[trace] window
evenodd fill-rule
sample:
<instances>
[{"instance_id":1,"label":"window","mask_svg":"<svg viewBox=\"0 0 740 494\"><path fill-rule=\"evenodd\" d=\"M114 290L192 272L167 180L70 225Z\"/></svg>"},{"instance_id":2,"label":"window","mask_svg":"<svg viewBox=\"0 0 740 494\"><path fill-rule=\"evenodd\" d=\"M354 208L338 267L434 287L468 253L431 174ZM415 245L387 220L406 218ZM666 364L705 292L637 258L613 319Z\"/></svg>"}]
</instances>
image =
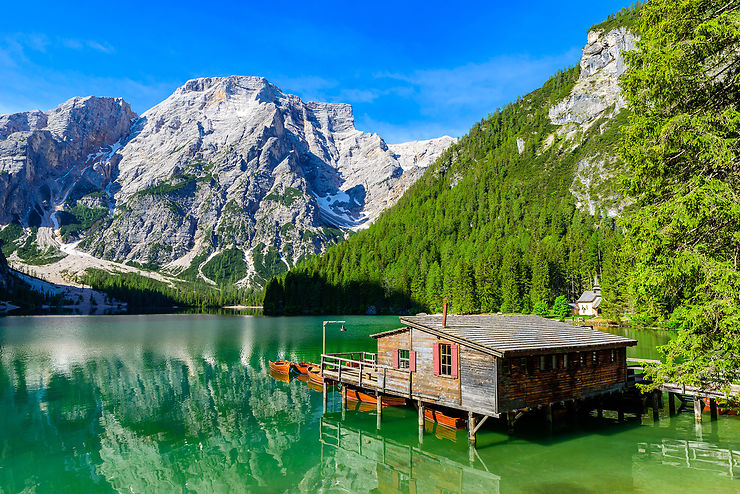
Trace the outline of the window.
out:
<instances>
[{"instance_id":1,"label":"window","mask_svg":"<svg viewBox=\"0 0 740 494\"><path fill-rule=\"evenodd\" d=\"M508 359L503 359L502 362L502 373L505 375L509 375L511 371L510 364L510 360Z\"/></svg>"},{"instance_id":2,"label":"window","mask_svg":"<svg viewBox=\"0 0 740 494\"><path fill-rule=\"evenodd\" d=\"M579 354L580 362L580 366L585 367L586 365L586 353L584 352L580 352Z\"/></svg>"},{"instance_id":3,"label":"window","mask_svg":"<svg viewBox=\"0 0 740 494\"><path fill-rule=\"evenodd\" d=\"M566 369L568 368L568 354L563 354L563 368Z\"/></svg>"},{"instance_id":4,"label":"window","mask_svg":"<svg viewBox=\"0 0 740 494\"><path fill-rule=\"evenodd\" d=\"M598 351L594 351L593 353L592 351L592 362L593 366L597 366L599 363L599 353Z\"/></svg>"},{"instance_id":5,"label":"window","mask_svg":"<svg viewBox=\"0 0 740 494\"><path fill-rule=\"evenodd\" d=\"M610 362L614 363L615 361L616 363L616 351L615 349L611 349L610 354Z\"/></svg>"},{"instance_id":6,"label":"window","mask_svg":"<svg viewBox=\"0 0 740 494\"><path fill-rule=\"evenodd\" d=\"M540 356L540 371L543 371L547 370L547 360L545 356Z\"/></svg>"},{"instance_id":7,"label":"window","mask_svg":"<svg viewBox=\"0 0 740 494\"><path fill-rule=\"evenodd\" d=\"M557 355L552 355L552 369L557 369L558 365L558 359Z\"/></svg>"},{"instance_id":8,"label":"window","mask_svg":"<svg viewBox=\"0 0 740 494\"><path fill-rule=\"evenodd\" d=\"M440 367L440 375L451 376L452 374L452 350L450 344L439 343Z\"/></svg>"},{"instance_id":9,"label":"window","mask_svg":"<svg viewBox=\"0 0 740 494\"><path fill-rule=\"evenodd\" d=\"M527 372L527 359L526 357L522 357L520 360L520 371L522 374L526 374Z\"/></svg>"},{"instance_id":10,"label":"window","mask_svg":"<svg viewBox=\"0 0 740 494\"><path fill-rule=\"evenodd\" d=\"M408 369L409 367L409 357L410 355L409 350L398 349L399 360L399 364L398 368L403 369Z\"/></svg>"}]
</instances>

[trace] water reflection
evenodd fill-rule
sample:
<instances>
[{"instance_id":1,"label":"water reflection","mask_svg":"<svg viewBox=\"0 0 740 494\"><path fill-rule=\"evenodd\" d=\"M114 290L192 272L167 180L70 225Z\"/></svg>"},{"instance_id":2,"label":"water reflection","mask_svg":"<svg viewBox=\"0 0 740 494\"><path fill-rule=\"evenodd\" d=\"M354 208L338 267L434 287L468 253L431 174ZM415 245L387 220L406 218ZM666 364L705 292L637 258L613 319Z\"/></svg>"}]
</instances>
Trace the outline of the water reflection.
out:
<instances>
[{"instance_id":1,"label":"water reflection","mask_svg":"<svg viewBox=\"0 0 740 494\"><path fill-rule=\"evenodd\" d=\"M107 492L116 490L134 492L268 492L296 490L303 492L487 492L638 491L656 489L678 478L683 484L711 484L714 492L737 492L740 469L740 419L725 417L696 431L691 413L653 423L621 425L591 420L553 436L533 426L510 437L503 428L489 423L479 435L479 450L470 455L464 431L447 431L430 425L420 443L414 409L390 408L384 411L381 431L376 430L375 406L351 409L322 417L322 395L299 378L277 380L268 373L267 359L315 360L321 348L320 318L250 318L195 316L122 316L90 318L9 318L0 320L0 491ZM396 318L349 318L347 334L328 334L331 351L373 350L368 334L396 327ZM331 392L331 410L337 410L339 395Z\"/></svg>"}]
</instances>

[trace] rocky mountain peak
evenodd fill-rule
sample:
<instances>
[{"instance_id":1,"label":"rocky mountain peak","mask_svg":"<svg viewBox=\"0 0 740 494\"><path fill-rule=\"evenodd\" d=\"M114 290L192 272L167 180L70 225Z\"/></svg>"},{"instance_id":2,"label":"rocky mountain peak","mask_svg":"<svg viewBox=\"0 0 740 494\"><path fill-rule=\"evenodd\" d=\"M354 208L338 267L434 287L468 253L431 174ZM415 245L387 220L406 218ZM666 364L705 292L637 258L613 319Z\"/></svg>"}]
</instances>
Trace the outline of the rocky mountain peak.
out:
<instances>
[{"instance_id":1,"label":"rocky mountain peak","mask_svg":"<svg viewBox=\"0 0 740 494\"><path fill-rule=\"evenodd\" d=\"M33 154L31 196L8 195L22 183L21 174L15 174L10 187L0 174L0 203L11 204L12 213L0 219L0 224L18 220L25 226L37 223L39 244L60 249L69 256L153 267L186 279L222 282L225 271L219 268L215 281L212 266L228 264L231 280L258 284L342 239L349 229L363 228L389 207L454 140L447 138L389 147L380 136L356 130L351 104L307 102L285 92L262 77L229 76L191 79L137 119L124 100L113 98L72 98L53 111L0 117L0 146L0 163L17 161L18 172ZM27 152L18 149L18 132L36 132L50 143ZM98 219L92 224L76 217Z\"/></svg>"},{"instance_id":2,"label":"rocky mountain peak","mask_svg":"<svg viewBox=\"0 0 740 494\"><path fill-rule=\"evenodd\" d=\"M571 123L579 125L594 121L609 109L617 113L625 104L618 81L626 69L623 53L636 49L637 36L623 26L605 33L600 31L590 31L580 62L581 71L578 82L571 92L570 96L552 107L549 111L549 117L553 124L560 125Z\"/></svg>"}]
</instances>

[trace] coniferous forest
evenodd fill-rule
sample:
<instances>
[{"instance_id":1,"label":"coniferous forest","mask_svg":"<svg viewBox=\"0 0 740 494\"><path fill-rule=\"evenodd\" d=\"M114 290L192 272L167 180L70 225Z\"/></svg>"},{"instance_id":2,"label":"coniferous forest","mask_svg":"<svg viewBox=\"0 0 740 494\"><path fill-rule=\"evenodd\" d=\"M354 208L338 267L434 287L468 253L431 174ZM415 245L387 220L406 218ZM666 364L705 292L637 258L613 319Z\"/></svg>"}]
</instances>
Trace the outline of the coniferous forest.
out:
<instances>
[{"instance_id":1,"label":"coniferous forest","mask_svg":"<svg viewBox=\"0 0 740 494\"><path fill-rule=\"evenodd\" d=\"M452 309L458 312L531 312L536 303L551 304L557 295L567 295L572 301L593 281L594 275L610 276L613 255L621 240L613 218L598 210L594 215L579 210L569 189L573 181L576 165L582 159L603 153L616 153L619 125L624 122L624 116L595 124L574 150L557 139L550 144L556 129L547 115L550 106L566 97L579 77L579 66L557 73L540 88L480 121L455 145L448 149L414 186L372 226L331 249L324 256L311 258L286 274L270 281L265 292L265 312L276 314L365 312L384 311L439 311L444 297L450 297ZM516 139L525 141L521 153ZM616 190L616 182L604 186Z\"/></svg>"}]
</instances>

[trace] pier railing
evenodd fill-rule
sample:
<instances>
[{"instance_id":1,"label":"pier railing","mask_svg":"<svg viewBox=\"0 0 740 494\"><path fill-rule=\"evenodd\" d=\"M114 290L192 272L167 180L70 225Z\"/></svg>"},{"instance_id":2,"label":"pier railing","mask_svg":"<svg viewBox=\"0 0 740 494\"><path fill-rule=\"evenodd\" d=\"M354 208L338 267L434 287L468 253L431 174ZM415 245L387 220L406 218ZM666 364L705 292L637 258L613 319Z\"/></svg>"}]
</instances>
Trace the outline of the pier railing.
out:
<instances>
[{"instance_id":1,"label":"pier railing","mask_svg":"<svg viewBox=\"0 0 740 494\"><path fill-rule=\"evenodd\" d=\"M357 352L350 354L345 353L333 354L323 354L321 358L321 368L322 376L327 379L360 387L373 389L381 393L390 393L410 397L412 393L412 373L407 369L398 369L377 363L377 355L364 352ZM358 358L348 358L353 356Z\"/></svg>"}]
</instances>

